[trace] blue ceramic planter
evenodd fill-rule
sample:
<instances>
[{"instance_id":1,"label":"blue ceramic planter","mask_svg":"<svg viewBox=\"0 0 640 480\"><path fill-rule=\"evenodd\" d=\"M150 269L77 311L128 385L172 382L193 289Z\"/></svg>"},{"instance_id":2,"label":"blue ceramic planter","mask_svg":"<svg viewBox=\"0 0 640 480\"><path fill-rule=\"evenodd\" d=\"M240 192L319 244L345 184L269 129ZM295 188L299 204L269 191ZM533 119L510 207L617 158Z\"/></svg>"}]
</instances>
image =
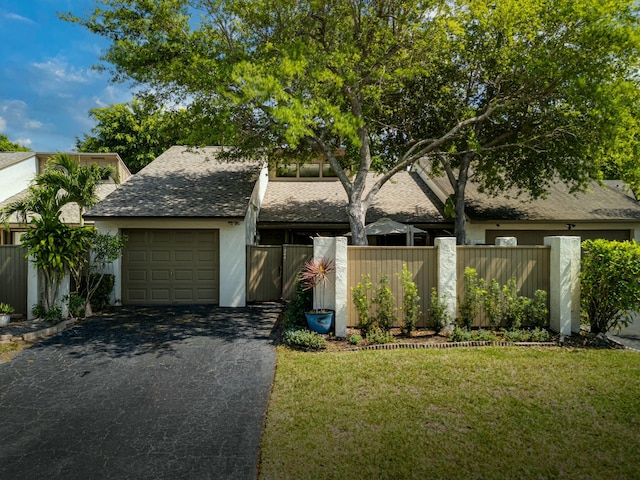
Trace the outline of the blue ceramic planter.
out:
<instances>
[{"instance_id":1,"label":"blue ceramic planter","mask_svg":"<svg viewBox=\"0 0 640 480\"><path fill-rule=\"evenodd\" d=\"M313 331L321 334L325 334L329 332L333 323L334 311L330 310L326 310L321 312L306 312L305 314L309 328Z\"/></svg>"}]
</instances>

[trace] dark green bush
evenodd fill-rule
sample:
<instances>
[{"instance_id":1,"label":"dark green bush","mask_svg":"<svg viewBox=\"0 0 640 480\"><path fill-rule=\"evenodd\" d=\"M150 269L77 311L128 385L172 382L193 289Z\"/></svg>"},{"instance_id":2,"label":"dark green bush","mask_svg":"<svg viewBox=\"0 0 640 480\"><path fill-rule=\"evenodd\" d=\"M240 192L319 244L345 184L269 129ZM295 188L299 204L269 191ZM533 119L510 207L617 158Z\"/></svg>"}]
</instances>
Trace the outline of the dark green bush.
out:
<instances>
[{"instance_id":1,"label":"dark green bush","mask_svg":"<svg viewBox=\"0 0 640 480\"><path fill-rule=\"evenodd\" d=\"M377 326L384 332L389 332L394 323L397 319L394 314L395 304L395 300L389 284L389 280L385 274L380 277L379 286L374 301L377 305ZM370 338L368 334L366 338Z\"/></svg>"},{"instance_id":2,"label":"dark green bush","mask_svg":"<svg viewBox=\"0 0 640 480\"><path fill-rule=\"evenodd\" d=\"M299 276L296 278L295 289L295 298L289 303L285 312L285 328L305 327L307 325L305 313L311 310L313 305L313 290L309 289L305 290Z\"/></svg>"},{"instance_id":3,"label":"dark green bush","mask_svg":"<svg viewBox=\"0 0 640 480\"><path fill-rule=\"evenodd\" d=\"M354 287L352 287L352 298L358 318L358 327L364 337L367 337L369 331L372 327L374 323L374 319L371 314L371 300L370 298L373 285L372 284L370 275L363 275L360 282Z\"/></svg>"},{"instance_id":4,"label":"dark green bush","mask_svg":"<svg viewBox=\"0 0 640 480\"><path fill-rule=\"evenodd\" d=\"M407 269L407 264L403 264L403 268L402 273L397 274L398 278L401 280L403 292L403 304L402 308L403 314L403 319L401 329L404 334L410 336L416 325L421 314L420 307L420 302L421 298L418 294L418 290L417 286L413 280L413 274Z\"/></svg>"},{"instance_id":5,"label":"dark green bush","mask_svg":"<svg viewBox=\"0 0 640 480\"><path fill-rule=\"evenodd\" d=\"M602 240L587 240L582 243L583 254L581 274L581 295L582 307L587 316L592 333L605 333L611 329L621 326L626 326L632 321L631 312L638 309L640 302L640 246L635 242L622 242Z\"/></svg>"},{"instance_id":6,"label":"dark green bush","mask_svg":"<svg viewBox=\"0 0 640 480\"><path fill-rule=\"evenodd\" d=\"M349 343L353 345L358 345L363 339L361 335L357 334L352 334L349 338Z\"/></svg>"},{"instance_id":7,"label":"dark green bush","mask_svg":"<svg viewBox=\"0 0 640 480\"><path fill-rule=\"evenodd\" d=\"M111 295L115 282L115 276L112 274L104 274L100 280L99 278L102 274L92 274L90 278L91 285L95 285L98 281L99 284L95 292L91 298L91 306L94 311L102 311L111 304ZM82 297L86 297L87 291L87 287L84 281L81 285L79 290Z\"/></svg>"},{"instance_id":8,"label":"dark green bush","mask_svg":"<svg viewBox=\"0 0 640 480\"><path fill-rule=\"evenodd\" d=\"M427 323L426 327L433 330L437 333L439 333L449 324L450 318L446 310L446 304L441 300L435 287L432 287Z\"/></svg>"}]
</instances>

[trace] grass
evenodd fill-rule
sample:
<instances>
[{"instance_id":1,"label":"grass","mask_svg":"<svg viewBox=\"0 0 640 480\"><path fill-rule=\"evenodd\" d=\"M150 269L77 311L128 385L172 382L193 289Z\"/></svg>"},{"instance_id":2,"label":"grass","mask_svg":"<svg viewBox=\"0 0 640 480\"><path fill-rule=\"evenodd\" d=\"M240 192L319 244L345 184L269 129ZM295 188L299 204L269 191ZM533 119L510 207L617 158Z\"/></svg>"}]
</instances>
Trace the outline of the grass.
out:
<instances>
[{"instance_id":1,"label":"grass","mask_svg":"<svg viewBox=\"0 0 640 480\"><path fill-rule=\"evenodd\" d=\"M282 347L278 350L278 367L261 446L260 479L440 479L531 479L640 478L640 353L616 350L491 348L475 349L367 351L337 354L317 354L292 351Z\"/></svg>"},{"instance_id":2,"label":"grass","mask_svg":"<svg viewBox=\"0 0 640 480\"><path fill-rule=\"evenodd\" d=\"M21 342L10 342L0 344L0 363L4 363L9 361L22 350L28 346Z\"/></svg>"}]
</instances>

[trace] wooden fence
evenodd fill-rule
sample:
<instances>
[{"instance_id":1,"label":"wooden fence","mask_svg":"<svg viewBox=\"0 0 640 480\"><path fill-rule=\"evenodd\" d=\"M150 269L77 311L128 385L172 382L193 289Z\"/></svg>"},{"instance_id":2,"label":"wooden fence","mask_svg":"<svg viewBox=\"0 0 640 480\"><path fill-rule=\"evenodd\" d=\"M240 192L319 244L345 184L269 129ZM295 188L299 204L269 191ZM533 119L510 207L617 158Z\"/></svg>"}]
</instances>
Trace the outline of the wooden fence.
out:
<instances>
[{"instance_id":1,"label":"wooden fence","mask_svg":"<svg viewBox=\"0 0 640 480\"><path fill-rule=\"evenodd\" d=\"M17 245L10 245L8 246L0 246L0 302L9 304L15 308L15 314L26 315L28 310L27 301L27 278L28 262L25 257L26 251L24 247Z\"/></svg>"},{"instance_id":2,"label":"wooden fence","mask_svg":"<svg viewBox=\"0 0 640 480\"><path fill-rule=\"evenodd\" d=\"M306 261L313 256L313 247L304 245L252 246L247 246L247 302L291 300L295 297L295 277L302 269Z\"/></svg>"},{"instance_id":3,"label":"wooden fence","mask_svg":"<svg viewBox=\"0 0 640 480\"><path fill-rule=\"evenodd\" d=\"M473 268L477 270L479 278L484 278L488 283L494 278L501 286L506 284L511 278L515 278L521 295L532 298L536 290L541 289L549 293L550 285L550 248L543 246L528 246L506 247L484 246L458 246L457 251L457 288L458 306L464 298L464 272L467 267ZM488 326L488 319L482 313L475 326Z\"/></svg>"},{"instance_id":4,"label":"wooden fence","mask_svg":"<svg viewBox=\"0 0 640 480\"><path fill-rule=\"evenodd\" d=\"M403 314L399 309L402 303L402 286L397 274L402 272L403 264L407 264L407 268L413 275L413 280L416 284L421 298L421 310L423 314L417 326L424 326L429 305L431 289L437 285L436 247L363 247L349 246L347 252L347 279L349 300L347 314L347 326L353 326L357 325L357 317L351 296L352 289L361 281L363 275L370 275L374 293L383 275L388 278L392 292L396 300L397 314L400 318ZM375 305L372 305L372 313L375 313Z\"/></svg>"}]
</instances>

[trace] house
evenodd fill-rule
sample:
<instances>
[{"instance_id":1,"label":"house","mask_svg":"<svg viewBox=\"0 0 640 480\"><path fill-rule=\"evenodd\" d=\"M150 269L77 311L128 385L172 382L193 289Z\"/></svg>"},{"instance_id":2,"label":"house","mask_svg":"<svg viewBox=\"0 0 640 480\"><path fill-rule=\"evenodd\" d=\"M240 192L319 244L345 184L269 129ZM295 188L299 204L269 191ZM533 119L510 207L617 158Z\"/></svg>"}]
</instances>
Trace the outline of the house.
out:
<instances>
[{"instance_id":1,"label":"house","mask_svg":"<svg viewBox=\"0 0 640 480\"><path fill-rule=\"evenodd\" d=\"M494 245L496 237L516 237L519 245L542 245L545 236L567 235L580 236L582 240L599 238L622 241L635 239L640 242L640 204L631 191L623 182L611 180L603 183L592 182L586 192L573 194L565 184L558 182L550 184L548 195L544 198L532 199L527 195L518 196L515 190L505 192L496 198L480 192L475 184L469 183L466 190L465 212L467 217L467 243L475 245ZM441 203L454 191L445 177L430 177L424 167L417 165L415 169Z\"/></svg>"},{"instance_id":2,"label":"house","mask_svg":"<svg viewBox=\"0 0 640 480\"><path fill-rule=\"evenodd\" d=\"M47 162L54 153L24 152L0 152L0 208L26 195L28 187L35 176L43 171ZM73 159L84 165L96 164L101 166L110 165L116 169L121 182L124 182L132 175L118 154L110 153L66 153ZM20 237L28 227L14 215L9 220L9 225L0 232L0 245L20 244ZM77 226L80 222L78 206L74 203L65 205L62 210L61 219L68 224ZM97 194L100 199L104 198L117 187L112 179L107 179L97 188Z\"/></svg>"},{"instance_id":3,"label":"house","mask_svg":"<svg viewBox=\"0 0 640 480\"><path fill-rule=\"evenodd\" d=\"M192 149L186 147L174 146L162 154L105 199L87 212L84 218L95 222L101 231L123 233L128 239L121 258L114 267L116 278L115 297L125 304L218 304L222 306L242 306L245 302L246 245L253 243L256 236L256 219L268 180L268 170L260 163L231 163L218 160L219 147Z\"/></svg>"},{"instance_id":4,"label":"house","mask_svg":"<svg viewBox=\"0 0 640 480\"><path fill-rule=\"evenodd\" d=\"M114 297L123 304L214 304L224 306L243 306L246 302L246 246L253 245L311 244L313 237L344 235L349 232L346 193L330 167L321 160L301 165L293 164L271 171L261 162L228 162L217 159L223 147L192 148L174 145L85 214L85 220L94 222L101 231L124 234L129 238L121 257L113 267L116 278ZM522 244L560 233L635 238L640 227L640 205L631 196L617 189L598 187L577 200L560 189L552 191L548 199L525 203L516 203L507 197L495 199L484 197L471 186L469 190L469 237L474 244L492 243L496 236L516 235ZM382 187L367 215L367 224L386 218L424 231L416 236L416 245L432 245L436 237L453 235L453 224L443 213L448 190L442 179L430 179L421 169L411 172L400 172ZM370 237L372 245L406 245L406 235Z\"/></svg>"},{"instance_id":5,"label":"house","mask_svg":"<svg viewBox=\"0 0 640 480\"><path fill-rule=\"evenodd\" d=\"M290 166L282 177L259 162L228 162L217 160L222 147L192 148L173 146L84 215L86 219L94 222L102 231L123 233L128 239L122 258L114 267L116 275L115 297L125 304L218 304L222 306L242 306L246 300L246 246L256 244L311 243L309 238L319 235L342 235L350 230L345 210L347 197L339 181L322 162ZM433 204L424 201L430 194L422 180L415 174L403 172L382 188L367 217L369 222L387 216L396 221L413 224L426 231L417 238L423 244L432 240L432 236L451 226Z\"/></svg>"},{"instance_id":6,"label":"house","mask_svg":"<svg viewBox=\"0 0 640 480\"><path fill-rule=\"evenodd\" d=\"M313 237L344 235L351 231L347 214L348 197L342 185L335 175L311 178L311 173L330 172L329 164L317 159L314 163L297 166L304 175L292 175L297 165L291 165L283 171L288 175L278 175L277 171L270 171L270 180L258 219L259 244L312 244ZM454 224L443 216L443 204L428 188L424 181L416 173L404 171L398 173L381 188L367 212L365 224L370 224L385 218L414 227L420 232L415 235L414 245L433 245L434 237L450 235ZM406 234L369 236L369 245L407 245ZM373 184L377 175L370 173L365 191Z\"/></svg>"}]
</instances>

